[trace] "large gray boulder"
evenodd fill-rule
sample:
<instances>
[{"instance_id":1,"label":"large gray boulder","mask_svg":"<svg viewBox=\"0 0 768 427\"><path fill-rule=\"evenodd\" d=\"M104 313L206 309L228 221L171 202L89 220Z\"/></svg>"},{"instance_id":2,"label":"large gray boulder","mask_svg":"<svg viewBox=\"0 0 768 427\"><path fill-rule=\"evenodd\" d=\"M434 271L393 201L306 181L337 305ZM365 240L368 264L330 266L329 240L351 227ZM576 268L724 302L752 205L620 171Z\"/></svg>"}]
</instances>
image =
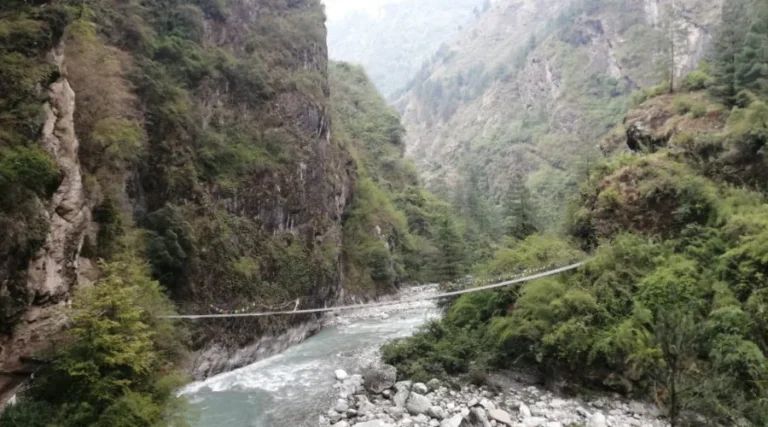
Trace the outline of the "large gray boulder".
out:
<instances>
[{"instance_id":1,"label":"large gray boulder","mask_svg":"<svg viewBox=\"0 0 768 427\"><path fill-rule=\"evenodd\" d=\"M378 394L394 386L396 381L397 371L395 367L387 364L383 364L372 368L365 372L364 377L364 386L367 391Z\"/></svg>"},{"instance_id":2,"label":"large gray boulder","mask_svg":"<svg viewBox=\"0 0 768 427\"><path fill-rule=\"evenodd\" d=\"M406 402L406 410L412 415L417 415L422 414L427 412L432 405L430 399L425 396L415 392L411 392Z\"/></svg>"}]
</instances>

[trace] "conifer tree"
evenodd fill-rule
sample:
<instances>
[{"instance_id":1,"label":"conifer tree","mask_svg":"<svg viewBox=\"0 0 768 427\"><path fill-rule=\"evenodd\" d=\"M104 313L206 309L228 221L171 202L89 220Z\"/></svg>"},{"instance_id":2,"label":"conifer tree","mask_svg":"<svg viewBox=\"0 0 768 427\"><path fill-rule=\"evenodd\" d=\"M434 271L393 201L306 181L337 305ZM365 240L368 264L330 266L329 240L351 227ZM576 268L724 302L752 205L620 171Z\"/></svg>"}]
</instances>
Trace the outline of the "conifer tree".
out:
<instances>
[{"instance_id":1,"label":"conifer tree","mask_svg":"<svg viewBox=\"0 0 768 427\"><path fill-rule=\"evenodd\" d=\"M538 231L534 221L536 216L532 198L530 191L525 184L522 174L518 173L513 177L506 195L504 201L506 233L510 236L519 239L524 239Z\"/></svg>"},{"instance_id":2,"label":"conifer tree","mask_svg":"<svg viewBox=\"0 0 768 427\"><path fill-rule=\"evenodd\" d=\"M757 94L768 94L768 5L763 2L758 2L755 13L756 18L749 30L745 38L741 50L737 56L736 75L737 83L740 88L752 91Z\"/></svg>"},{"instance_id":3,"label":"conifer tree","mask_svg":"<svg viewBox=\"0 0 768 427\"><path fill-rule=\"evenodd\" d=\"M436 243L439 253L439 258L436 264L436 276L441 280L451 280L460 276L464 271L464 263L465 255L463 249L465 246L461 236L452 220L447 217L439 218L436 226L437 230L436 235Z\"/></svg>"},{"instance_id":4,"label":"conifer tree","mask_svg":"<svg viewBox=\"0 0 768 427\"><path fill-rule=\"evenodd\" d=\"M715 79L715 84L712 89L712 93L723 100L728 105L733 105L740 88L736 74L738 62L738 57L745 39L747 30L744 24L748 19L747 5L744 0L732 0L724 3L723 8L723 20L715 41L713 64L713 72Z\"/></svg>"}]
</instances>

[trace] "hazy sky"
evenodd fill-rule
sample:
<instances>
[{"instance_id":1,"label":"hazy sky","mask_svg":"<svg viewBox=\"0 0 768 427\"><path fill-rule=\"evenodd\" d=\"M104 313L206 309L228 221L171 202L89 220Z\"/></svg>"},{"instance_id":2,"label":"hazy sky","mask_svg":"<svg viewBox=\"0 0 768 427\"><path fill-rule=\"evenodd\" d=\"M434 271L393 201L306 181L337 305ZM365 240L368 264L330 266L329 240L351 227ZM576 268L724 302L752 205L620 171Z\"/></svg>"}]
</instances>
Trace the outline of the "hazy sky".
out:
<instances>
[{"instance_id":1,"label":"hazy sky","mask_svg":"<svg viewBox=\"0 0 768 427\"><path fill-rule=\"evenodd\" d=\"M383 4L390 3L398 0L322 0L326 7L327 14L329 19L337 19L341 17L350 10L357 9L363 9L372 10Z\"/></svg>"}]
</instances>

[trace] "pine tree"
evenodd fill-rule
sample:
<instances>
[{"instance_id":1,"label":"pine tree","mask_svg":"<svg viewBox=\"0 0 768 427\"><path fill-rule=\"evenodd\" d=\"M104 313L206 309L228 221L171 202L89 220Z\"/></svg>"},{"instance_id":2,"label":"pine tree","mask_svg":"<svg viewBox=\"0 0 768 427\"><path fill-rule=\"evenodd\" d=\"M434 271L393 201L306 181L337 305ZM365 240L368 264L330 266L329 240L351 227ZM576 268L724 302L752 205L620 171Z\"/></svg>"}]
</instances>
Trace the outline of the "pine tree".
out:
<instances>
[{"instance_id":1,"label":"pine tree","mask_svg":"<svg viewBox=\"0 0 768 427\"><path fill-rule=\"evenodd\" d=\"M439 258L436 264L436 277L440 280L452 280L460 276L464 271L464 264L465 256L463 248L465 247L463 240L455 225L451 219L447 217L439 218L437 223L436 242L439 252Z\"/></svg>"},{"instance_id":2,"label":"pine tree","mask_svg":"<svg viewBox=\"0 0 768 427\"><path fill-rule=\"evenodd\" d=\"M524 239L538 231L535 222L536 215L530 191L523 180L522 174L516 174L512 180L504 200L506 233L510 236L519 239Z\"/></svg>"},{"instance_id":3,"label":"pine tree","mask_svg":"<svg viewBox=\"0 0 768 427\"><path fill-rule=\"evenodd\" d=\"M755 14L756 18L749 30L746 36L741 50L737 56L736 75L737 83L740 88L752 91L757 94L768 94L768 5L760 3Z\"/></svg>"},{"instance_id":4,"label":"pine tree","mask_svg":"<svg viewBox=\"0 0 768 427\"><path fill-rule=\"evenodd\" d=\"M677 2L680 0L672 0L669 6L666 8L660 29L662 33L661 42L661 46L662 56L660 64L662 74L664 79L668 81L668 92L673 93L676 86L676 77L678 73L679 64L678 60L681 52L687 44L688 32L687 28L682 24L683 20L683 11L681 5Z\"/></svg>"},{"instance_id":5,"label":"pine tree","mask_svg":"<svg viewBox=\"0 0 768 427\"><path fill-rule=\"evenodd\" d=\"M745 39L747 30L744 24L748 19L747 5L744 0L733 0L723 3L723 20L715 42L713 64L713 72L716 82L712 89L712 93L723 100L728 105L733 105L740 88L736 74L738 62L738 57Z\"/></svg>"}]
</instances>

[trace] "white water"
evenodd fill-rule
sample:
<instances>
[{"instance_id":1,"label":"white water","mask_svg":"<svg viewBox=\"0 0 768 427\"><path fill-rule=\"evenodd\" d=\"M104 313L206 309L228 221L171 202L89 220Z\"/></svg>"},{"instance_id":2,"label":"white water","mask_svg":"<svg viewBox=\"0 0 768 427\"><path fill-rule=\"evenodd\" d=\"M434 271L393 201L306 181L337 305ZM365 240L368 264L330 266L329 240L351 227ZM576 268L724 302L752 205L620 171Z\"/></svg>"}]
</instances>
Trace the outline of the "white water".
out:
<instances>
[{"instance_id":1,"label":"white water","mask_svg":"<svg viewBox=\"0 0 768 427\"><path fill-rule=\"evenodd\" d=\"M394 313L387 319L373 319L359 320L349 325L327 328L306 341L291 348L280 354L237 370L219 375L203 381L190 384L182 392L190 401L192 408L190 419L193 427L293 427L316 426L318 415L325 411L333 399L334 369L346 369L349 374L362 373L362 369L376 359L380 345L392 339L409 335L428 320L437 316L435 309L423 307Z\"/></svg>"}]
</instances>

